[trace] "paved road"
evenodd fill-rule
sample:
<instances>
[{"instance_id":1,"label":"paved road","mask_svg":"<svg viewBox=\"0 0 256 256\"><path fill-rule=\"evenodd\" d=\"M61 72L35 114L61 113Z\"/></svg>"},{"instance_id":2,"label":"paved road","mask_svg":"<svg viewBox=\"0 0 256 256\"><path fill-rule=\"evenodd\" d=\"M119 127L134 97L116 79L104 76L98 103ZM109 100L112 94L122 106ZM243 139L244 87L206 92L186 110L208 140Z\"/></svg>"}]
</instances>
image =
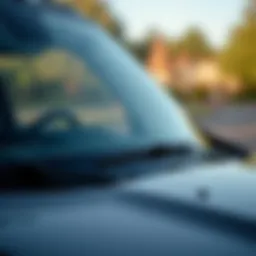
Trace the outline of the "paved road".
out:
<instances>
[{"instance_id":1,"label":"paved road","mask_svg":"<svg viewBox=\"0 0 256 256\"><path fill-rule=\"evenodd\" d=\"M230 140L234 141L251 150L256 152L256 104L249 105L241 105L231 106L220 108L214 111L209 115L201 120L200 121L201 125L206 128L220 136Z\"/></svg>"}]
</instances>

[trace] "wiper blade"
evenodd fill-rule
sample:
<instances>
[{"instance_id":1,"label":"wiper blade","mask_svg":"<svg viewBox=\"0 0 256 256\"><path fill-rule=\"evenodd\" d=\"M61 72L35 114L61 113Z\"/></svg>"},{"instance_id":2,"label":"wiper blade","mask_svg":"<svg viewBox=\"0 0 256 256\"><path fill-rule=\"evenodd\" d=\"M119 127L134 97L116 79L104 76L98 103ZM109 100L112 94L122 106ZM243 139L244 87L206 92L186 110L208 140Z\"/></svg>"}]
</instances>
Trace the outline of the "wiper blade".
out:
<instances>
[{"instance_id":1,"label":"wiper blade","mask_svg":"<svg viewBox=\"0 0 256 256\"><path fill-rule=\"evenodd\" d=\"M151 160L169 157L187 156L195 152L194 148L187 145L169 146L171 145L155 145L151 147L135 150L120 154L113 154L95 158L90 160L91 161L95 162L94 167L87 169L86 164L82 172L70 172L73 178L67 181L59 180L58 174L55 173L43 168L40 164L23 164L11 167L7 167L1 170L0 190L20 190L49 190L75 186L107 186L115 183L117 177L106 170L110 167L143 160Z\"/></svg>"},{"instance_id":2,"label":"wiper blade","mask_svg":"<svg viewBox=\"0 0 256 256\"><path fill-rule=\"evenodd\" d=\"M108 167L112 165L122 164L131 161L133 161L145 159L155 159L167 157L187 156L191 154L196 151L191 146L187 145L177 145L173 146L161 144L162 145L154 145L154 146L141 149L127 152L119 155L114 155L108 156L103 159L101 159L101 163L103 167Z\"/></svg>"},{"instance_id":3,"label":"wiper blade","mask_svg":"<svg viewBox=\"0 0 256 256\"><path fill-rule=\"evenodd\" d=\"M168 156L172 155L173 156L182 155L186 154L185 155L192 153L193 149L190 147L186 145L170 146L162 145L159 145L152 147L147 150L144 153L146 156L154 158Z\"/></svg>"}]
</instances>

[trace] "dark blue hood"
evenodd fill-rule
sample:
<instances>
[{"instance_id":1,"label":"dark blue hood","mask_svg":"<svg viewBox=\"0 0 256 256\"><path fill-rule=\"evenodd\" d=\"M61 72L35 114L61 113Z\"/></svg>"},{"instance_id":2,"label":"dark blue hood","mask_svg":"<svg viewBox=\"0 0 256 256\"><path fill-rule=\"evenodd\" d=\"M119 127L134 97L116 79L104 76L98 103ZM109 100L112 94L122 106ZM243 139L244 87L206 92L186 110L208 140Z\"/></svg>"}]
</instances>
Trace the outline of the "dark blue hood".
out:
<instances>
[{"instance_id":1,"label":"dark blue hood","mask_svg":"<svg viewBox=\"0 0 256 256\"><path fill-rule=\"evenodd\" d=\"M129 186L132 190L166 198L171 197L195 205L205 208L221 211L247 218L256 221L256 203L254 195L256 195L256 165L251 165L238 161L228 161L217 164L203 164L199 166L193 166L186 169L181 172L177 172L174 174L169 174L157 175L150 178L139 181Z\"/></svg>"},{"instance_id":2,"label":"dark blue hood","mask_svg":"<svg viewBox=\"0 0 256 256\"><path fill-rule=\"evenodd\" d=\"M256 211L254 198L256 177L255 168L236 162L224 162L220 164L208 164L192 167L175 174L168 173L156 175L110 188L94 189L79 189L72 191L4 194L0 198L1 209L0 218L0 251L7 252L11 255L41 256L72 255L189 255L238 255L249 256L256 255L255 216Z\"/></svg>"}]
</instances>

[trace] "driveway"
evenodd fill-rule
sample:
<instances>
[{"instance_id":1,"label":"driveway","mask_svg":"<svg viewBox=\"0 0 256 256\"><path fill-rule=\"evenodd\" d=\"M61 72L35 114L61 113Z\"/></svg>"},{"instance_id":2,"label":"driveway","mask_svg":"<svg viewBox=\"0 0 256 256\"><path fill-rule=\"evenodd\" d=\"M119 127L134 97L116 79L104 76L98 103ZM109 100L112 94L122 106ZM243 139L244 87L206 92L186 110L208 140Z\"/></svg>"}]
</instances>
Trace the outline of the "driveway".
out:
<instances>
[{"instance_id":1,"label":"driveway","mask_svg":"<svg viewBox=\"0 0 256 256\"><path fill-rule=\"evenodd\" d=\"M256 104L250 104L245 105L234 105L218 108L220 109L215 110L210 114L206 117L204 117L199 121L200 125L219 136L229 140L231 140L251 150L256 152Z\"/></svg>"}]
</instances>

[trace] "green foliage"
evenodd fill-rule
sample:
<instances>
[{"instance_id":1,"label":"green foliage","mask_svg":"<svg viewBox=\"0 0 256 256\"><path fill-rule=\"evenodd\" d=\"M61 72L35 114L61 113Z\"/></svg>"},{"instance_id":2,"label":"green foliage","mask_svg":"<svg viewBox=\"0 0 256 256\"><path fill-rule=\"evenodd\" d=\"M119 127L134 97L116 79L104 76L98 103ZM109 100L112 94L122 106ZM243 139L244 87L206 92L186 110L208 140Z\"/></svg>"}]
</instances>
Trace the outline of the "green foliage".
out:
<instances>
[{"instance_id":1,"label":"green foliage","mask_svg":"<svg viewBox=\"0 0 256 256\"><path fill-rule=\"evenodd\" d=\"M243 95L248 95L252 93L249 93L256 90L256 40L256 21L255 10L252 8L248 8L245 13L244 18L241 24L233 30L230 37L226 47L223 52L221 58L221 62L224 69L230 73L238 76L241 80L245 87Z\"/></svg>"},{"instance_id":2,"label":"green foliage","mask_svg":"<svg viewBox=\"0 0 256 256\"><path fill-rule=\"evenodd\" d=\"M128 48L137 58L140 62L145 63L148 57L152 41L148 38L145 39L138 42L132 42L128 43Z\"/></svg>"},{"instance_id":3,"label":"green foliage","mask_svg":"<svg viewBox=\"0 0 256 256\"><path fill-rule=\"evenodd\" d=\"M178 56L185 53L189 55L190 57L194 58L198 58L211 56L215 54L215 53L207 38L201 30L197 28L193 27L188 29L182 37L175 40L173 37L172 39L168 38L168 43L170 54L174 57ZM151 46L152 41L157 37L158 33L155 31L150 31L146 37L138 42L134 42L129 45L132 52L143 62L147 59Z\"/></svg>"},{"instance_id":4,"label":"green foliage","mask_svg":"<svg viewBox=\"0 0 256 256\"><path fill-rule=\"evenodd\" d=\"M210 94L208 89L203 86L200 87L199 85L196 90L193 91L193 95L192 96L194 100L199 101L206 101L209 97Z\"/></svg>"},{"instance_id":5,"label":"green foliage","mask_svg":"<svg viewBox=\"0 0 256 256\"><path fill-rule=\"evenodd\" d=\"M184 52L190 55L191 57L196 58L205 57L213 54L213 50L205 35L204 34L199 28L195 27L190 27L181 38L181 39L177 41L176 45L173 49L178 53Z\"/></svg>"},{"instance_id":6,"label":"green foliage","mask_svg":"<svg viewBox=\"0 0 256 256\"><path fill-rule=\"evenodd\" d=\"M18 70L17 69L16 81L15 81L21 88L25 88L29 86L31 83L31 76L26 70L22 69Z\"/></svg>"},{"instance_id":7,"label":"green foliage","mask_svg":"<svg viewBox=\"0 0 256 256\"><path fill-rule=\"evenodd\" d=\"M245 102L243 101L249 102L247 101L252 101L254 102L256 98L256 88L255 84L253 85L247 85L241 93L237 95L236 100L238 101Z\"/></svg>"},{"instance_id":8,"label":"green foliage","mask_svg":"<svg viewBox=\"0 0 256 256\"><path fill-rule=\"evenodd\" d=\"M256 83L256 47L255 49L256 41L256 24L250 23L252 24L248 23L241 26L234 31L228 46L224 51L222 57L222 64L225 69L230 72L238 75L242 80L246 84Z\"/></svg>"},{"instance_id":9,"label":"green foliage","mask_svg":"<svg viewBox=\"0 0 256 256\"><path fill-rule=\"evenodd\" d=\"M128 50L142 63L144 63L146 59L149 52L149 48L148 45L145 45L144 42L128 42L126 46L127 46Z\"/></svg>"},{"instance_id":10,"label":"green foliage","mask_svg":"<svg viewBox=\"0 0 256 256\"><path fill-rule=\"evenodd\" d=\"M170 89L173 95L182 102L187 102L185 103L192 102L206 102L209 98L210 94L208 89L203 86L198 85L193 91L188 92L177 89L179 88L174 88Z\"/></svg>"}]
</instances>

